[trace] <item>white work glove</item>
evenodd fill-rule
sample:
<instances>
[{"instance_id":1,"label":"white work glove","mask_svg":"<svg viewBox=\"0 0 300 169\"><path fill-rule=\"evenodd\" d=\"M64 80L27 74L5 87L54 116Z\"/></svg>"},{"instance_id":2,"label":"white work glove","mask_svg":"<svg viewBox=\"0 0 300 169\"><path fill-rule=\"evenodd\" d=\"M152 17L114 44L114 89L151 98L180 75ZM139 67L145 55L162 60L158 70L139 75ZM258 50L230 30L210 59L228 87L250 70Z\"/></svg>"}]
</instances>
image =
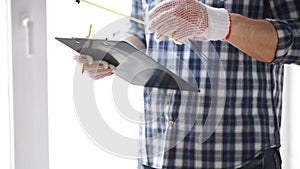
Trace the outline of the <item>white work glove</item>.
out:
<instances>
[{"instance_id":1,"label":"white work glove","mask_svg":"<svg viewBox=\"0 0 300 169\"><path fill-rule=\"evenodd\" d=\"M78 55L74 56L74 58L76 61L84 65L84 70L86 74L90 77L95 80L101 79L103 78L111 75L114 74L115 68L116 67L112 65L107 63L106 61L93 61L93 59L91 56L85 55Z\"/></svg>"},{"instance_id":2,"label":"white work glove","mask_svg":"<svg viewBox=\"0 0 300 169\"><path fill-rule=\"evenodd\" d=\"M223 40L230 35L231 23L230 15L228 11L222 8L213 8L195 0L168 0L161 3L149 12L148 19L148 28L150 32L156 32L156 39L159 41L163 40L165 37L174 34L173 38L175 42L180 43L184 43L187 39L193 40L197 40L201 41L206 40Z\"/></svg>"}]
</instances>

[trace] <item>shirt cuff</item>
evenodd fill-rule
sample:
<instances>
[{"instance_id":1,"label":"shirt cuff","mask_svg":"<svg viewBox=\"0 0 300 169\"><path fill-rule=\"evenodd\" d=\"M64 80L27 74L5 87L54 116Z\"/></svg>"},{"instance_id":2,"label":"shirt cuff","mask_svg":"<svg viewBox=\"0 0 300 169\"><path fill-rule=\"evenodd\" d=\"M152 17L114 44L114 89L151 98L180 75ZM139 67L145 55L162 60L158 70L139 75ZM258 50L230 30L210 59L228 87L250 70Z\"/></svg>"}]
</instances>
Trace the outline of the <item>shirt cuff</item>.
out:
<instances>
[{"instance_id":1,"label":"shirt cuff","mask_svg":"<svg viewBox=\"0 0 300 169\"><path fill-rule=\"evenodd\" d=\"M272 63L279 64L287 64L292 63L292 58L288 57L289 50L290 50L294 42L293 41L293 34L292 29L288 23L288 22L280 20L268 19L266 20L270 22L271 22L275 28L277 32L278 38L278 42L275 58Z\"/></svg>"}]
</instances>

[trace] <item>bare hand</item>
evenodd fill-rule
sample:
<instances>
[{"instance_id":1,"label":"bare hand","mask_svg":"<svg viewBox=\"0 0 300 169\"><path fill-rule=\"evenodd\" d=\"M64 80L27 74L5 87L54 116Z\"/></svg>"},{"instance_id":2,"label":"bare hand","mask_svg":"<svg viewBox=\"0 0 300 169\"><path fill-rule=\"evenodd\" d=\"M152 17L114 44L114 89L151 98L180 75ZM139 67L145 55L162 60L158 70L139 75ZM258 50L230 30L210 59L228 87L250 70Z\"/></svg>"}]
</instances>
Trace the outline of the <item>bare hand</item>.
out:
<instances>
[{"instance_id":1,"label":"bare hand","mask_svg":"<svg viewBox=\"0 0 300 169\"><path fill-rule=\"evenodd\" d=\"M84 65L84 70L86 74L90 77L95 80L101 79L103 78L111 75L114 74L115 67L113 65L109 64L105 61L93 61L93 60L90 56L80 55L76 55L75 57L74 55L74 60Z\"/></svg>"}]
</instances>

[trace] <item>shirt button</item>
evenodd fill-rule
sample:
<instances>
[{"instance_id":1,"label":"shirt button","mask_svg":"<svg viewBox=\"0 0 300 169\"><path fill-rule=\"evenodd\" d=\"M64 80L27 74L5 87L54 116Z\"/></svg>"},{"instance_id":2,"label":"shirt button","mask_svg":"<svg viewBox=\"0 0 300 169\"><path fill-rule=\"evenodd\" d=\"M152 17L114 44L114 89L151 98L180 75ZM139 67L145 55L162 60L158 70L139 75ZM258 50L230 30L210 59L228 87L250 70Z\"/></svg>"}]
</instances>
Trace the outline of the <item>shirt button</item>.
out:
<instances>
[{"instance_id":1,"label":"shirt button","mask_svg":"<svg viewBox=\"0 0 300 169\"><path fill-rule=\"evenodd\" d=\"M171 119L169 122L169 126L171 127L175 124L174 123Z\"/></svg>"}]
</instances>

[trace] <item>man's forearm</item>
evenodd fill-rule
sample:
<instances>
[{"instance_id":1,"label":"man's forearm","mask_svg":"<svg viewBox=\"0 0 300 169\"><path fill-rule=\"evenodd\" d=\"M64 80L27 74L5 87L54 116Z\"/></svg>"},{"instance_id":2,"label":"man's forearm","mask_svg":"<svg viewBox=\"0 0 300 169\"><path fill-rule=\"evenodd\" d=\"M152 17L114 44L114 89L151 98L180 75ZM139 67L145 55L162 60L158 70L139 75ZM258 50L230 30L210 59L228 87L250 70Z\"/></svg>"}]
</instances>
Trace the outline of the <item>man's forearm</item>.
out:
<instances>
[{"instance_id":1,"label":"man's forearm","mask_svg":"<svg viewBox=\"0 0 300 169\"><path fill-rule=\"evenodd\" d=\"M275 29L271 23L265 20L252 19L236 14L231 14L232 24L232 30L231 35L227 41L236 47L250 56L260 61L267 62L271 62L274 60L278 42L277 33Z\"/></svg>"}]
</instances>

